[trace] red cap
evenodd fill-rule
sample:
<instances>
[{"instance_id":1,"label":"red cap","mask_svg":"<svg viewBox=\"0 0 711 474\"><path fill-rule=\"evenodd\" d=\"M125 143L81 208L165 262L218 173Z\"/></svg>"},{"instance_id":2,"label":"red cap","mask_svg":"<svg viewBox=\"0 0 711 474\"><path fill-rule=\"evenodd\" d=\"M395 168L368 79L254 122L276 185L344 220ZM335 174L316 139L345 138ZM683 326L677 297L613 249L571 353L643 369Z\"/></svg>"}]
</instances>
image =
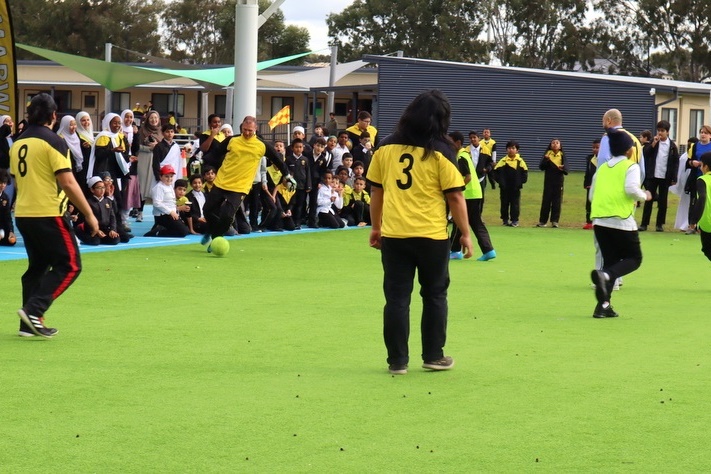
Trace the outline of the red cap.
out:
<instances>
[{"instance_id":1,"label":"red cap","mask_svg":"<svg viewBox=\"0 0 711 474\"><path fill-rule=\"evenodd\" d=\"M176 174L174 168L170 165L165 165L160 168L160 175Z\"/></svg>"}]
</instances>

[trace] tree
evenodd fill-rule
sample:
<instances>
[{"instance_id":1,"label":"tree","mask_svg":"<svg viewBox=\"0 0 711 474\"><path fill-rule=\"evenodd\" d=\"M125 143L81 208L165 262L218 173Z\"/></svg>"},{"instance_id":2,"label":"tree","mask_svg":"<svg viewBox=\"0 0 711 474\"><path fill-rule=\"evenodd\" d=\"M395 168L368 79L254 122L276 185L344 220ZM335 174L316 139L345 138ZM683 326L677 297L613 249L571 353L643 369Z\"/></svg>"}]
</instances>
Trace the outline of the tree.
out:
<instances>
[{"instance_id":1,"label":"tree","mask_svg":"<svg viewBox=\"0 0 711 474\"><path fill-rule=\"evenodd\" d=\"M234 64L235 22L236 0L205 0L198 2L191 0L178 0L168 6L164 16L166 29L173 32L164 43L172 59L204 64ZM258 57L260 61L291 55L307 51L310 35L307 29L290 25L285 27L283 14L279 8L259 30ZM269 0L259 0L259 13L265 11L270 4Z\"/></svg>"},{"instance_id":2,"label":"tree","mask_svg":"<svg viewBox=\"0 0 711 474\"><path fill-rule=\"evenodd\" d=\"M598 0L595 8L612 13L608 16L610 36L623 27L628 30L630 25L635 25L632 29L640 32L636 37L629 38L632 42L627 44L628 48L648 57L652 49L660 49L657 59L681 80L698 82L708 78L711 72L711 26L709 22L708 1L679 0L641 0L637 1L627 0Z\"/></svg>"},{"instance_id":3,"label":"tree","mask_svg":"<svg viewBox=\"0 0 711 474\"><path fill-rule=\"evenodd\" d=\"M151 54L160 54L160 38L158 32L158 19L163 7L162 0L148 1L130 0L24 0L10 3L14 26L16 41L40 47L96 59L104 59L105 43L111 43L122 48L137 50ZM117 48L112 54L112 59L121 61L136 59ZM18 51L20 57L28 57L29 53Z\"/></svg>"},{"instance_id":4,"label":"tree","mask_svg":"<svg viewBox=\"0 0 711 474\"><path fill-rule=\"evenodd\" d=\"M478 38L482 30L476 0L411 0L407 2L394 2L390 0L355 0L353 4L345 9L342 13L328 15L327 22L330 37L338 42L340 58L347 61L361 58L363 54L388 54L400 50L407 56L413 57L459 61L480 61L486 49L485 43Z\"/></svg>"},{"instance_id":5,"label":"tree","mask_svg":"<svg viewBox=\"0 0 711 474\"><path fill-rule=\"evenodd\" d=\"M580 40L589 36L589 30L583 26L587 3L583 0L547 0L536 2L524 0L507 0L503 1L489 0L482 3L481 7L489 24L490 29L488 34L492 53L502 64L522 67L552 69L572 69L582 52L581 47L585 42Z\"/></svg>"}]
</instances>

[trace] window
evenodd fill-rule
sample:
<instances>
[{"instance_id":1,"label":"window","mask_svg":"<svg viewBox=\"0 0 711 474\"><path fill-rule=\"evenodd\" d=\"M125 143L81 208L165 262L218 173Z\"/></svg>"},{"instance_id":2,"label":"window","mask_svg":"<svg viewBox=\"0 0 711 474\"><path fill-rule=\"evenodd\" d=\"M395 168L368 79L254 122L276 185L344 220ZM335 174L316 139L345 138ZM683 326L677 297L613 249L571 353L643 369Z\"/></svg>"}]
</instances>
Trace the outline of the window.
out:
<instances>
[{"instance_id":1,"label":"window","mask_svg":"<svg viewBox=\"0 0 711 474\"><path fill-rule=\"evenodd\" d=\"M226 115L226 109L227 95L215 95L214 100L214 113L218 115L224 119Z\"/></svg>"},{"instance_id":2,"label":"window","mask_svg":"<svg viewBox=\"0 0 711 474\"><path fill-rule=\"evenodd\" d=\"M294 121L295 116L294 103L294 97L272 97L271 102L271 116L273 116L278 112L284 107L288 105L290 106L291 121Z\"/></svg>"},{"instance_id":3,"label":"window","mask_svg":"<svg viewBox=\"0 0 711 474\"><path fill-rule=\"evenodd\" d=\"M309 114L314 116L315 120L323 120L324 116L324 102L321 100L317 100L315 103L316 105L314 110L314 101L309 99Z\"/></svg>"},{"instance_id":4,"label":"window","mask_svg":"<svg viewBox=\"0 0 711 474\"><path fill-rule=\"evenodd\" d=\"M185 105L185 94L162 94L154 93L151 97L154 109L158 111L161 116L167 116L169 112L173 111L178 119L184 115Z\"/></svg>"},{"instance_id":5,"label":"window","mask_svg":"<svg viewBox=\"0 0 711 474\"><path fill-rule=\"evenodd\" d=\"M336 102L335 105L335 115L338 116L346 116L348 113L348 108L349 104L346 102Z\"/></svg>"},{"instance_id":6,"label":"window","mask_svg":"<svg viewBox=\"0 0 711 474\"><path fill-rule=\"evenodd\" d=\"M111 109L114 113L119 113L126 109L131 109L130 94L125 92L113 92L111 95L112 102Z\"/></svg>"},{"instance_id":7,"label":"window","mask_svg":"<svg viewBox=\"0 0 711 474\"><path fill-rule=\"evenodd\" d=\"M662 108L661 115L662 120L667 120L671 126L669 134L669 137L673 140L677 141L677 135L678 119L677 121L678 110L675 108Z\"/></svg>"},{"instance_id":8,"label":"window","mask_svg":"<svg viewBox=\"0 0 711 474\"><path fill-rule=\"evenodd\" d=\"M691 109L690 112L689 129L689 133L690 137L695 137L698 135L698 131L704 124L704 109Z\"/></svg>"},{"instance_id":9,"label":"window","mask_svg":"<svg viewBox=\"0 0 711 474\"><path fill-rule=\"evenodd\" d=\"M57 105L57 110L58 114L75 113L80 110L73 108L72 99L72 92L67 90L58 90L53 90L26 91L26 103L28 104L34 96L40 93L45 93L51 95Z\"/></svg>"}]
</instances>

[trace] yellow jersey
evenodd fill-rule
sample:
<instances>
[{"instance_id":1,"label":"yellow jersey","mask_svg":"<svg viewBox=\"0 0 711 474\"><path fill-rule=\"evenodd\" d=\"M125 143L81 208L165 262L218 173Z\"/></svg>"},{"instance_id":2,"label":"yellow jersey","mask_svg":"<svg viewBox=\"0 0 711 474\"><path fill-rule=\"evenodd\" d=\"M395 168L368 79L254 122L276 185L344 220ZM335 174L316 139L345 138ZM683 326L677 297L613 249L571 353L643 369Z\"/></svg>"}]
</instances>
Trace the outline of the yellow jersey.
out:
<instances>
[{"instance_id":1,"label":"yellow jersey","mask_svg":"<svg viewBox=\"0 0 711 474\"><path fill-rule=\"evenodd\" d=\"M66 210L68 198L57 182L56 175L63 172L71 172L71 162L66 142L48 127L36 125L29 125L25 131L14 143L10 150L10 173L15 177L17 185L17 198L15 206L15 217L50 217L63 216Z\"/></svg>"},{"instance_id":2,"label":"yellow jersey","mask_svg":"<svg viewBox=\"0 0 711 474\"><path fill-rule=\"evenodd\" d=\"M448 239L445 193L464 190L464 180L456 164L456 151L447 143L443 141L438 143L435 152L426 157L424 147L401 144L395 136L390 136L383 141L374 154L367 177L372 186L383 188L383 203L381 233L382 237L399 238L421 237L436 240L444 240Z\"/></svg>"},{"instance_id":3,"label":"yellow jersey","mask_svg":"<svg viewBox=\"0 0 711 474\"><path fill-rule=\"evenodd\" d=\"M220 156L224 155L224 159L213 184L223 190L248 194L251 190L262 156L269 158L282 172L284 176L288 175L288 171L281 158L273 147L269 145L255 135L249 138L239 135L230 137L222 142L218 153Z\"/></svg>"}]
</instances>

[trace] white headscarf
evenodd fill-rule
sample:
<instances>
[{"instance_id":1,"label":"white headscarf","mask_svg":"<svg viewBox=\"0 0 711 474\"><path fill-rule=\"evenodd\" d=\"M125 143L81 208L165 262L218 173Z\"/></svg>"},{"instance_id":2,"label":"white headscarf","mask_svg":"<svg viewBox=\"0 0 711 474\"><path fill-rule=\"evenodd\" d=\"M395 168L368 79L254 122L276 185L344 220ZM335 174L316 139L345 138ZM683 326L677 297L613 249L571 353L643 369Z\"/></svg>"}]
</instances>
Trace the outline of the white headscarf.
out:
<instances>
[{"instance_id":1,"label":"white headscarf","mask_svg":"<svg viewBox=\"0 0 711 474\"><path fill-rule=\"evenodd\" d=\"M0 126L3 126L5 121L12 118L11 116L7 115L4 115L0 116ZM13 142L12 137L12 132L10 132L10 133L6 138L7 141L9 146L12 146Z\"/></svg>"},{"instance_id":2,"label":"white headscarf","mask_svg":"<svg viewBox=\"0 0 711 474\"><path fill-rule=\"evenodd\" d=\"M82 139L93 145L94 142L93 125L90 114L84 111L81 111L76 115L77 133ZM82 124L81 125L81 120L84 116L88 117L90 121L90 128L84 128Z\"/></svg>"},{"instance_id":3,"label":"white headscarf","mask_svg":"<svg viewBox=\"0 0 711 474\"><path fill-rule=\"evenodd\" d=\"M122 132L111 132L110 127L110 122L115 118L120 118L120 116L114 113L109 113L103 118L102 125L103 130L96 137L97 142L100 137L105 136L109 137L113 148L123 145L121 139L123 135ZM128 174L129 170L129 166L124 158L123 154L119 152L115 152L116 161L123 174ZM94 176L95 155L96 140L92 146L91 154L87 171L87 177L91 177Z\"/></svg>"},{"instance_id":4,"label":"white headscarf","mask_svg":"<svg viewBox=\"0 0 711 474\"><path fill-rule=\"evenodd\" d=\"M70 130L70 124L72 121L76 122L74 117L67 115L62 118L57 134L65 140L76 162L77 171L81 171L83 167L83 155L82 153L80 139L76 132L72 133Z\"/></svg>"},{"instance_id":5,"label":"white headscarf","mask_svg":"<svg viewBox=\"0 0 711 474\"><path fill-rule=\"evenodd\" d=\"M129 148L133 142L133 136L134 132L132 123L127 126L124 121L126 115L130 113L132 117L134 116L133 112L129 109L122 110L121 116L121 122L122 130L127 140Z\"/></svg>"},{"instance_id":6,"label":"white headscarf","mask_svg":"<svg viewBox=\"0 0 711 474\"><path fill-rule=\"evenodd\" d=\"M224 132L226 129L230 134L231 136L235 134L234 133L231 125L229 124L223 124L220 130L222 132Z\"/></svg>"}]
</instances>

